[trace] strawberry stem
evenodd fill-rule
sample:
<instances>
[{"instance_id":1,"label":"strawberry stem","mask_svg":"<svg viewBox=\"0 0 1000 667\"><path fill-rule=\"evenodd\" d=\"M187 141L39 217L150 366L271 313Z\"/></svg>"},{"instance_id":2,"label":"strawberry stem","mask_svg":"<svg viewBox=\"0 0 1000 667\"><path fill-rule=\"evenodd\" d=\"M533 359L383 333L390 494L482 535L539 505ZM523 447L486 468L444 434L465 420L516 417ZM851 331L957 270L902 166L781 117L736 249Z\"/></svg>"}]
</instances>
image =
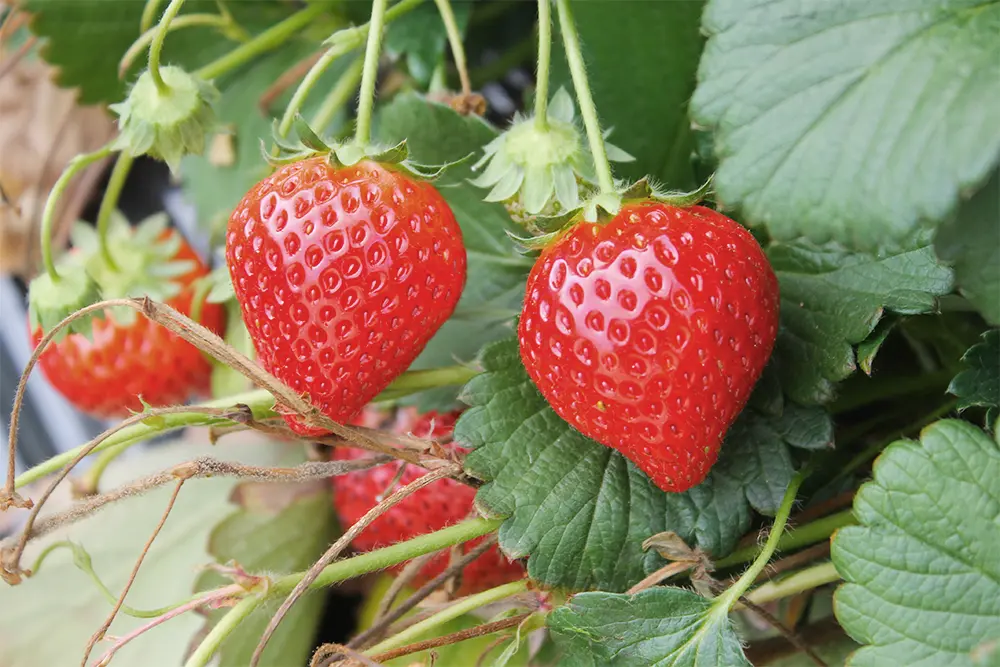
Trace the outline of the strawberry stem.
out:
<instances>
[{"instance_id":1,"label":"strawberry stem","mask_svg":"<svg viewBox=\"0 0 1000 667\"><path fill-rule=\"evenodd\" d=\"M140 31L145 32L152 28L154 25L162 0L147 0L142 13L140 21Z\"/></svg>"},{"instance_id":2,"label":"strawberry stem","mask_svg":"<svg viewBox=\"0 0 1000 667\"><path fill-rule=\"evenodd\" d=\"M373 0L371 17L369 24L368 36L364 59L364 67L362 77L355 137L355 143L359 146L367 146L371 140L371 124L380 59L381 44L385 21L385 16L387 4L387 0Z\"/></svg>"},{"instance_id":3,"label":"strawberry stem","mask_svg":"<svg viewBox=\"0 0 1000 667\"><path fill-rule=\"evenodd\" d=\"M460 81L462 94L466 96L470 95L472 91L467 66L466 57L462 40L462 36L452 7L449 0L435 0L437 6L444 25Z\"/></svg>"},{"instance_id":4,"label":"strawberry stem","mask_svg":"<svg viewBox=\"0 0 1000 667\"><path fill-rule=\"evenodd\" d=\"M548 129L547 106L548 102L549 75L551 56L551 0L538 0L538 53L535 98L535 122L538 129L543 131Z\"/></svg>"},{"instance_id":5,"label":"strawberry stem","mask_svg":"<svg viewBox=\"0 0 1000 667\"><path fill-rule=\"evenodd\" d=\"M336 113L347 105L357 88L362 74L363 62L362 58L357 58L347 68L324 99L312 120L311 125L320 135L331 123Z\"/></svg>"},{"instance_id":6,"label":"strawberry stem","mask_svg":"<svg viewBox=\"0 0 1000 667\"><path fill-rule=\"evenodd\" d=\"M119 154L111 174L100 205L96 225L99 239L100 253L107 266L114 271L120 271L111 254L107 241L108 231L112 214L116 208L122 190L134 160L133 156L124 151Z\"/></svg>"},{"instance_id":7,"label":"strawberry stem","mask_svg":"<svg viewBox=\"0 0 1000 667\"><path fill-rule=\"evenodd\" d=\"M241 27L236 24L230 14L216 14L200 13L198 14L190 14L178 17L171 23L170 29L175 31L179 29L190 27L212 27L217 28L225 35L242 35L241 41L245 41L250 38ZM160 28L156 27L144 32L129 48L119 62L118 74L119 78L123 78L139 54L150 45L152 41L160 32Z\"/></svg>"},{"instance_id":8,"label":"strawberry stem","mask_svg":"<svg viewBox=\"0 0 1000 667\"><path fill-rule=\"evenodd\" d=\"M179 12L183 5L185 0L171 0L160 20L157 34L154 38L150 47L148 65L152 79L161 96L169 96L170 88L162 78L159 69L162 48L171 22Z\"/></svg>"},{"instance_id":9,"label":"strawberry stem","mask_svg":"<svg viewBox=\"0 0 1000 667\"><path fill-rule=\"evenodd\" d=\"M562 33L565 51L572 79L592 154L601 194L616 195L613 176L606 150L595 103L592 96L587 76L578 33L569 4L569 0L556 0L560 29Z\"/></svg>"},{"instance_id":10,"label":"strawberry stem","mask_svg":"<svg viewBox=\"0 0 1000 667\"><path fill-rule=\"evenodd\" d=\"M51 278L53 282L58 282L60 278L53 259L51 241L54 221L58 203L62 195L75 175L90 165L103 159L112 153L111 143L93 152L75 157L67 166L56 182L49 194L43 211L40 236L42 260L46 271Z\"/></svg>"}]
</instances>

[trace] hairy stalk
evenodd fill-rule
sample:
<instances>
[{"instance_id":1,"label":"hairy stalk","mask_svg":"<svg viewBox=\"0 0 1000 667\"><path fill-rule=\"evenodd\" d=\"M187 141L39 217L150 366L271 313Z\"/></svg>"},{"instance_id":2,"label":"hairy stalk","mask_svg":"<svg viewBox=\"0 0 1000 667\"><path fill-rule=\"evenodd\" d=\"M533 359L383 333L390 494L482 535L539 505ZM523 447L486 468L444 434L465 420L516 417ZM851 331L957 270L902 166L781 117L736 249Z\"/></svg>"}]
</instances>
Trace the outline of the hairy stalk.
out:
<instances>
[{"instance_id":1,"label":"hairy stalk","mask_svg":"<svg viewBox=\"0 0 1000 667\"><path fill-rule=\"evenodd\" d=\"M760 604L784 598L831 583L841 580L841 578L832 562L826 562L792 574L780 580L765 583L748 594L747 599L756 604Z\"/></svg>"},{"instance_id":2,"label":"hairy stalk","mask_svg":"<svg viewBox=\"0 0 1000 667\"><path fill-rule=\"evenodd\" d=\"M417 491L447 476L461 472L460 466L455 465L451 468L444 467L421 477L394 492L371 509L337 540L310 569L289 595L273 616L263 634L251 659L250 667L256 667L270 638L293 605L308 589L327 565L333 562L363 530L392 507Z\"/></svg>"},{"instance_id":3,"label":"hairy stalk","mask_svg":"<svg viewBox=\"0 0 1000 667\"><path fill-rule=\"evenodd\" d=\"M230 32L241 34L241 42L250 38L245 32L235 24L230 15L200 13L180 16L174 19L168 28L172 31L190 27L210 27L219 28L223 34ZM130 68L142 51L148 47L159 32L159 28L155 27L144 31L136 41L129 48L119 62L118 75L120 79L124 78Z\"/></svg>"},{"instance_id":4,"label":"hairy stalk","mask_svg":"<svg viewBox=\"0 0 1000 667\"><path fill-rule=\"evenodd\" d=\"M331 123L336 113L348 105L356 91L360 81L363 65L363 59L357 58L346 69L324 99L313 117L311 125L321 135Z\"/></svg>"},{"instance_id":5,"label":"hairy stalk","mask_svg":"<svg viewBox=\"0 0 1000 667\"><path fill-rule=\"evenodd\" d=\"M494 602L500 601L528 590L528 581L523 579L518 581L508 583L468 597L458 600L437 613L413 625L365 651L366 655L377 655L404 645L414 640L429 630L444 624L478 608Z\"/></svg>"},{"instance_id":6,"label":"hairy stalk","mask_svg":"<svg viewBox=\"0 0 1000 667\"><path fill-rule=\"evenodd\" d=\"M461 32L458 26L454 12L449 0L435 0L440 15L445 28L450 47L460 80L461 92L464 96L468 96L472 93Z\"/></svg>"},{"instance_id":7,"label":"hairy stalk","mask_svg":"<svg viewBox=\"0 0 1000 667\"><path fill-rule=\"evenodd\" d=\"M538 0L538 29L537 68L535 98L535 122L538 129L543 131L548 129L547 107L548 103L549 75L551 56L551 0Z\"/></svg>"},{"instance_id":8,"label":"hairy stalk","mask_svg":"<svg viewBox=\"0 0 1000 667\"><path fill-rule=\"evenodd\" d=\"M527 612L509 618L480 625L439 637L414 643L381 653L372 657L376 660L381 661L391 660L403 656L461 642L470 639L495 633L521 625L521 629L529 632L544 626L545 615L538 612Z\"/></svg>"},{"instance_id":9,"label":"hairy stalk","mask_svg":"<svg viewBox=\"0 0 1000 667\"><path fill-rule=\"evenodd\" d=\"M159 68L162 48L167 34L170 28L170 24L177 15L182 7L185 0L171 0L160 20L157 32L150 46L148 67L152 78L157 89L161 96L166 96L170 94L170 87L163 81Z\"/></svg>"},{"instance_id":10,"label":"hairy stalk","mask_svg":"<svg viewBox=\"0 0 1000 667\"><path fill-rule=\"evenodd\" d=\"M615 191L614 181L601 130L597 111L589 85L579 37L568 0L556 0L558 17L568 64L586 130L601 194L614 195Z\"/></svg>"},{"instance_id":11,"label":"hairy stalk","mask_svg":"<svg viewBox=\"0 0 1000 667\"><path fill-rule=\"evenodd\" d=\"M140 21L140 32L146 32L153 28L157 17L162 0L147 0L142 13Z\"/></svg>"},{"instance_id":12,"label":"hairy stalk","mask_svg":"<svg viewBox=\"0 0 1000 667\"><path fill-rule=\"evenodd\" d=\"M786 533L779 536L776 547L777 551L790 551L828 539L838 528L857 523L852 510L846 510L790 530ZM715 562L716 570L751 561L758 557L763 551L762 547L754 545L735 551L727 557Z\"/></svg>"},{"instance_id":13,"label":"hairy stalk","mask_svg":"<svg viewBox=\"0 0 1000 667\"><path fill-rule=\"evenodd\" d=\"M371 125L378 74L387 0L373 0L366 47L359 99L358 113L356 122L355 143L359 146L367 146L371 141Z\"/></svg>"},{"instance_id":14,"label":"hairy stalk","mask_svg":"<svg viewBox=\"0 0 1000 667\"><path fill-rule=\"evenodd\" d=\"M132 155L124 151L119 153L112 171L100 205L96 224L99 240L100 253L105 263L114 271L119 271L118 267L111 255L108 245L108 230L112 215L116 208L124 185L134 160Z\"/></svg>"},{"instance_id":15,"label":"hairy stalk","mask_svg":"<svg viewBox=\"0 0 1000 667\"><path fill-rule=\"evenodd\" d=\"M215 79L245 64L260 55L284 44L288 38L307 27L326 10L326 5L320 1L308 4L301 10L254 37L247 42L196 71L195 75L204 80Z\"/></svg>"},{"instance_id":16,"label":"hairy stalk","mask_svg":"<svg viewBox=\"0 0 1000 667\"><path fill-rule=\"evenodd\" d=\"M410 540L333 563L325 568L312 584L311 589L322 588L363 574L388 568L418 556L445 548L453 544L465 542L495 531L503 521L498 519L473 519ZM272 582L266 592L245 598L232 608L213 628L191 655L183 667L205 667L223 642L241 622L269 598L288 594L307 575L303 572L284 576Z\"/></svg>"}]
</instances>

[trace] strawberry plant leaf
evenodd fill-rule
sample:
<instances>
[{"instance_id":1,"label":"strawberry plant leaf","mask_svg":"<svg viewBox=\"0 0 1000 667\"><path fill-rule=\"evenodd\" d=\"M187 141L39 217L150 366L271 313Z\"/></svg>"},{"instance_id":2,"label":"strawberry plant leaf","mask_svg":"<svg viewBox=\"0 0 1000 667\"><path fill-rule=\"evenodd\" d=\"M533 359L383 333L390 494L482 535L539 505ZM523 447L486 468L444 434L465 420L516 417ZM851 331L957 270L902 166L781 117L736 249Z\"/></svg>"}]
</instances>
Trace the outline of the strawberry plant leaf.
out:
<instances>
[{"instance_id":1,"label":"strawberry plant leaf","mask_svg":"<svg viewBox=\"0 0 1000 667\"><path fill-rule=\"evenodd\" d=\"M435 68L441 60L447 46L447 36L440 13L434 3L425 3L390 24L386 31L384 42L385 52L396 57L404 56L409 73L424 87L428 84ZM460 33L464 35L472 7L471 2L455 2L452 6Z\"/></svg>"},{"instance_id":2,"label":"strawberry plant leaf","mask_svg":"<svg viewBox=\"0 0 1000 667\"><path fill-rule=\"evenodd\" d=\"M1000 449L995 441L966 421L944 420L924 429L919 442L901 441L892 444L875 463L873 480L860 488L853 509L861 525L843 528L833 537L832 560L846 583L835 593L835 612L842 626L858 642L868 645L854 653L849 663L857 667L892 664L921 665L974 665L972 654L980 645L1000 638L1000 537L995 520L1000 516Z\"/></svg>"},{"instance_id":3,"label":"strawberry plant leaf","mask_svg":"<svg viewBox=\"0 0 1000 667\"><path fill-rule=\"evenodd\" d=\"M697 185L691 158L694 151L694 137L687 114L687 104L694 90L696 70L703 44L698 24L703 2L631 2L583 2L574 4L573 13L590 65L588 75L603 126L614 130L609 140L636 158L635 162L616 164L616 175L633 180L650 176L670 189L688 190ZM564 85L569 92L573 89L563 50L557 46L552 53L552 91Z\"/></svg>"},{"instance_id":4,"label":"strawberry plant leaf","mask_svg":"<svg viewBox=\"0 0 1000 667\"><path fill-rule=\"evenodd\" d=\"M623 590L664 563L654 552L643 552L642 542L651 535L669 530L677 533L682 539L719 557L729 553L751 522L750 504L766 513L774 513L794 470L787 447L790 441L808 445L829 442L829 417L817 410L828 423L821 429L818 416L803 417L798 408L787 409L780 418L770 419L753 410L746 410L726 438L719 461L703 483L679 495L661 491L623 455L579 434L553 412L531 381L521 363L516 338L489 344L479 357L485 372L468 383L460 398L473 407L465 412L456 425L455 440L474 449L466 458L466 470L487 482L477 494L476 505L488 515L509 517L499 531L501 547L511 557L528 556L529 576L543 584L574 589Z\"/></svg>"},{"instance_id":5,"label":"strawberry plant leaf","mask_svg":"<svg viewBox=\"0 0 1000 667\"><path fill-rule=\"evenodd\" d=\"M691 105L695 122L713 128L720 165L714 182L721 202L741 209L749 222L765 225L776 239L787 240L805 236L816 242L835 240L853 248L872 250L894 241L906 247L919 231L941 222L958 204L960 193L983 181L997 159L1000 148L1000 106L992 103L1000 93L1000 73L994 63L1000 44L1000 4L992 1L893 0L834 2L804 13L796 1L710 0L701 23L709 38L698 74L699 83Z\"/></svg>"},{"instance_id":6,"label":"strawberry plant leaf","mask_svg":"<svg viewBox=\"0 0 1000 667\"><path fill-rule=\"evenodd\" d=\"M990 330L983 335L983 341L973 346L963 355L962 360L969 368L957 374L948 387L948 392L960 398L958 407L962 409L974 406L993 407L1000 406L1000 330Z\"/></svg>"},{"instance_id":7,"label":"strawberry plant leaf","mask_svg":"<svg viewBox=\"0 0 1000 667\"><path fill-rule=\"evenodd\" d=\"M996 170L987 184L972 197L961 205L956 216L942 225L935 239L935 249L941 259L954 266L959 289L979 310L985 319L994 325L1000 325L1000 214L996 203L1000 200L1000 170Z\"/></svg>"},{"instance_id":8,"label":"strawberry plant leaf","mask_svg":"<svg viewBox=\"0 0 1000 667\"><path fill-rule=\"evenodd\" d=\"M485 343L509 334L509 329L497 323L507 322L518 312L526 278L533 261L516 252L505 233L516 229L502 205L482 202L482 192L467 182L472 176L470 160L449 169L435 184L450 205L462 231L468 258L468 270L466 286L454 316L440 330L413 365L414 369L453 364L455 359L471 360ZM402 95L382 109L378 117L377 133L384 143L393 144L405 138L413 160L427 164L440 164L460 160L477 152L497 135L495 131L478 117L463 117L447 106L427 101L415 95ZM434 396L445 403L454 401L455 390L448 389L423 398L422 408L436 407Z\"/></svg>"},{"instance_id":9,"label":"strawberry plant leaf","mask_svg":"<svg viewBox=\"0 0 1000 667\"><path fill-rule=\"evenodd\" d=\"M857 346L857 360L858 364L866 375L871 375L875 358L882 345L898 323L898 318L892 317L886 317L881 320L869 336Z\"/></svg>"},{"instance_id":10,"label":"strawberry plant leaf","mask_svg":"<svg viewBox=\"0 0 1000 667\"><path fill-rule=\"evenodd\" d=\"M57 82L61 87L79 89L79 101L84 104L117 102L124 98L127 85L145 65L145 58L138 58L123 80L118 77L119 61L133 42L140 36L140 21L145 3L110 0L25 0L22 7L33 15L31 31L46 41L41 53L44 59L58 69ZM210 27L190 27L171 33L164 45L162 62L182 66L191 70L208 63L236 47L239 43L223 38L218 30ZM293 13L295 7L279 0L264 0L251 3L227 3L236 22L251 34L260 32ZM191 0L184 5L183 13L219 13L215 0Z\"/></svg>"},{"instance_id":11,"label":"strawberry plant leaf","mask_svg":"<svg viewBox=\"0 0 1000 667\"><path fill-rule=\"evenodd\" d=\"M740 641L733 628L725 609L716 609L713 602L690 591L671 587L654 587L634 595L614 594L601 592L583 593L573 596L566 605L557 608L550 613L548 623L557 640L567 650L578 655L589 654L591 662L576 663L618 667L752 667L744 656Z\"/></svg>"},{"instance_id":12,"label":"strawberry plant leaf","mask_svg":"<svg viewBox=\"0 0 1000 667\"><path fill-rule=\"evenodd\" d=\"M783 387L790 397L803 404L824 403L834 398L834 383L856 371L857 362L853 345L861 343L871 334L887 309L900 314L916 314L934 311L938 297L952 290L952 271L938 263L929 245L903 252L870 255L848 252L837 244L813 245L802 241L788 244L775 243L768 248L768 256L779 280L781 292L781 325L775 351Z\"/></svg>"},{"instance_id":13,"label":"strawberry plant leaf","mask_svg":"<svg viewBox=\"0 0 1000 667\"><path fill-rule=\"evenodd\" d=\"M241 508L215 526L209 538L209 551L219 563L236 562L248 572L282 574L305 570L321 555L334 536L334 518L328 483L322 481L312 484L242 484L232 495ZM305 664L313 647L313 639L324 603L323 595L313 595L305 598L295 606L269 642L262 659L262 664ZM271 617L268 613L259 613L240 625L221 646L220 667L243 667L249 663L257 642ZM197 581L195 590L205 590L232 583L219 573L207 571ZM208 616L209 627L218 622L227 610L212 610ZM276 600L270 613L281 603Z\"/></svg>"}]
</instances>

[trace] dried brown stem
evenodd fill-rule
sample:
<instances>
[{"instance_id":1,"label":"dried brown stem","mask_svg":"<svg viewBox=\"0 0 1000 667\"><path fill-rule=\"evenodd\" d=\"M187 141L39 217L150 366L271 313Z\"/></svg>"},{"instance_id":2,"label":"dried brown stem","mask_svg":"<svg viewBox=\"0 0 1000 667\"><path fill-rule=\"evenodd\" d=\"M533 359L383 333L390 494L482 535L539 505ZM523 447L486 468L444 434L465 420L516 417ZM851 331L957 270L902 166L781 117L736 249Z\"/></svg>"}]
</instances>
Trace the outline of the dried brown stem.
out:
<instances>
[{"instance_id":1,"label":"dried brown stem","mask_svg":"<svg viewBox=\"0 0 1000 667\"><path fill-rule=\"evenodd\" d=\"M382 663L376 662L370 658L346 646L335 643L326 643L319 647L314 654L310 662L310 667L320 667L329 664L328 659L339 655L345 655L352 659L352 662L356 662L369 667L383 667Z\"/></svg>"},{"instance_id":2,"label":"dried brown stem","mask_svg":"<svg viewBox=\"0 0 1000 667\"><path fill-rule=\"evenodd\" d=\"M495 533L485 538L458 561L452 564L442 572L421 587L397 607L378 620L369 628L352 639L347 645L353 648L358 648L369 645L372 641L380 639L389 627L434 592L442 584L464 568L496 544L497 538Z\"/></svg>"},{"instance_id":3,"label":"dried brown stem","mask_svg":"<svg viewBox=\"0 0 1000 667\"><path fill-rule=\"evenodd\" d=\"M820 502L805 508L790 520L798 524L804 524L814 519L826 516L852 504L857 490L849 490L822 502Z\"/></svg>"},{"instance_id":4,"label":"dried brown stem","mask_svg":"<svg viewBox=\"0 0 1000 667\"><path fill-rule=\"evenodd\" d=\"M303 78L322 56L327 48L323 48L300 61L284 73L262 93L258 101L258 107L265 116L270 116L270 108L274 101L299 80Z\"/></svg>"},{"instance_id":5,"label":"dried brown stem","mask_svg":"<svg viewBox=\"0 0 1000 667\"><path fill-rule=\"evenodd\" d=\"M535 612L526 612L509 618L485 624L439 637L407 645L372 656L375 660L383 662L406 655L464 641L473 638L490 634L519 625L531 616Z\"/></svg>"},{"instance_id":6,"label":"dried brown stem","mask_svg":"<svg viewBox=\"0 0 1000 667\"><path fill-rule=\"evenodd\" d=\"M0 79L10 72L34 47L37 42L37 37L31 36L12 54L2 62L0 62Z\"/></svg>"},{"instance_id":7,"label":"dried brown stem","mask_svg":"<svg viewBox=\"0 0 1000 667\"><path fill-rule=\"evenodd\" d=\"M126 597L132 586L144 560L156 538L162 529L175 503L186 478L181 477L178 482L158 523L153 532L145 544L116 603L100 628L92 636L88 642L81 663L81 667L86 667L91 653L96 643L103 639L122 606Z\"/></svg>"},{"instance_id":8,"label":"dried brown stem","mask_svg":"<svg viewBox=\"0 0 1000 667\"><path fill-rule=\"evenodd\" d=\"M741 596L740 601L743 605L758 615L774 628L790 643L802 652L819 667L828 667L821 657L800 637L793 631L787 627L774 616L760 606L746 598L746 596Z\"/></svg>"},{"instance_id":9,"label":"dried brown stem","mask_svg":"<svg viewBox=\"0 0 1000 667\"><path fill-rule=\"evenodd\" d=\"M754 582L758 582L770 579L781 573L791 570L812 561L829 555L830 551L830 541L825 541L803 550L792 555L769 564L761 574Z\"/></svg>"},{"instance_id":10,"label":"dried brown stem","mask_svg":"<svg viewBox=\"0 0 1000 667\"><path fill-rule=\"evenodd\" d=\"M440 552L432 552L411 560L393 580L389 588L380 600L374 619L376 623L388 613L399 594L419 573L429 561L436 557Z\"/></svg>"},{"instance_id":11,"label":"dried brown stem","mask_svg":"<svg viewBox=\"0 0 1000 667\"><path fill-rule=\"evenodd\" d=\"M633 595L657 584L663 580L689 570L697 564L691 561L678 561L669 563L646 577L627 591L627 594Z\"/></svg>"},{"instance_id":12,"label":"dried brown stem","mask_svg":"<svg viewBox=\"0 0 1000 667\"><path fill-rule=\"evenodd\" d=\"M298 599L304 594L326 566L333 562L353 540L360 533L375 520L393 506L415 492L443 478L460 472L461 468L456 464L449 464L425 475L402 487L380 502L363 516L333 544L321 558L314 564L284 601L270 621L255 650L249 667L257 667L267 643L282 620Z\"/></svg>"}]
</instances>

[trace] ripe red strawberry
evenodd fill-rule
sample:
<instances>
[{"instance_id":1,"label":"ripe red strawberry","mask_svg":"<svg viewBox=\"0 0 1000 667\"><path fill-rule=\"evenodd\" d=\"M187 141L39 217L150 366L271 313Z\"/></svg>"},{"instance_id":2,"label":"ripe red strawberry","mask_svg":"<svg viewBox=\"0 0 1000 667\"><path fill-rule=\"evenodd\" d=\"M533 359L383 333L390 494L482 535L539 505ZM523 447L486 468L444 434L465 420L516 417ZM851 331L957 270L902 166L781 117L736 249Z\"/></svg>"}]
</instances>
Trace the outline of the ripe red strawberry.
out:
<instances>
[{"instance_id":1,"label":"ripe red strawberry","mask_svg":"<svg viewBox=\"0 0 1000 667\"><path fill-rule=\"evenodd\" d=\"M623 453L665 491L681 492L701 483L716 460L725 433L742 410L771 353L778 326L778 283L768 261L753 237L743 227L723 215L703 207L680 208L649 201L627 205L607 224L580 223L543 250L530 274L519 329L520 353L530 376L555 411L580 432Z\"/></svg>"},{"instance_id":2,"label":"ripe red strawberry","mask_svg":"<svg viewBox=\"0 0 1000 667\"><path fill-rule=\"evenodd\" d=\"M416 492L403 500L377 519L353 541L354 547L362 551L369 551L441 529L470 517L473 513L474 489L451 479L442 479ZM370 470L334 477L334 501L341 525L346 528L353 524L381 499L402 465L407 467L397 485L402 486L425 474L426 470L401 462L392 462ZM464 569L458 595L466 595L482 591L524 577L524 569L519 563L508 561L495 545ZM416 422L411 431L414 436L428 439L445 440L451 435L458 412L441 415L431 411ZM445 553L434 557L420 572L413 584L419 586L443 571L449 563L449 555ZM364 450L338 447L333 456L338 460L351 460L372 455ZM480 539L464 544L465 553L479 543Z\"/></svg>"},{"instance_id":3,"label":"ripe red strawberry","mask_svg":"<svg viewBox=\"0 0 1000 667\"><path fill-rule=\"evenodd\" d=\"M230 216L225 254L243 317L262 366L294 390L307 396L323 413L341 424L349 421L411 363L454 310L465 282L466 258L461 232L447 203L433 186L366 159L350 167L336 168L324 157L312 157L284 166L252 188ZM285 419L300 435L318 434L291 415Z\"/></svg>"},{"instance_id":4,"label":"ripe red strawberry","mask_svg":"<svg viewBox=\"0 0 1000 667\"><path fill-rule=\"evenodd\" d=\"M41 367L51 383L80 410L101 418L120 417L143 409L141 399L154 407L182 403L193 395L208 393L212 366L198 349L163 327L131 312L118 315L107 310L104 316L94 319L92 341L78 332L50 345L40 360ZM191 248L175 231L160 235L160 243L174 242L180 244L171 261L191 262L193 268L175 279L181 290L166 302L185 315L191 315L196 280L208 274L208 269ZM198 320L205 326L219 334L224 328L224 309L219 304L203 303ZM43 335L40 326L32 331L33 345L37 346ZM119 322L129 314L131 321Z\"/></svg>"}]
</instances>

